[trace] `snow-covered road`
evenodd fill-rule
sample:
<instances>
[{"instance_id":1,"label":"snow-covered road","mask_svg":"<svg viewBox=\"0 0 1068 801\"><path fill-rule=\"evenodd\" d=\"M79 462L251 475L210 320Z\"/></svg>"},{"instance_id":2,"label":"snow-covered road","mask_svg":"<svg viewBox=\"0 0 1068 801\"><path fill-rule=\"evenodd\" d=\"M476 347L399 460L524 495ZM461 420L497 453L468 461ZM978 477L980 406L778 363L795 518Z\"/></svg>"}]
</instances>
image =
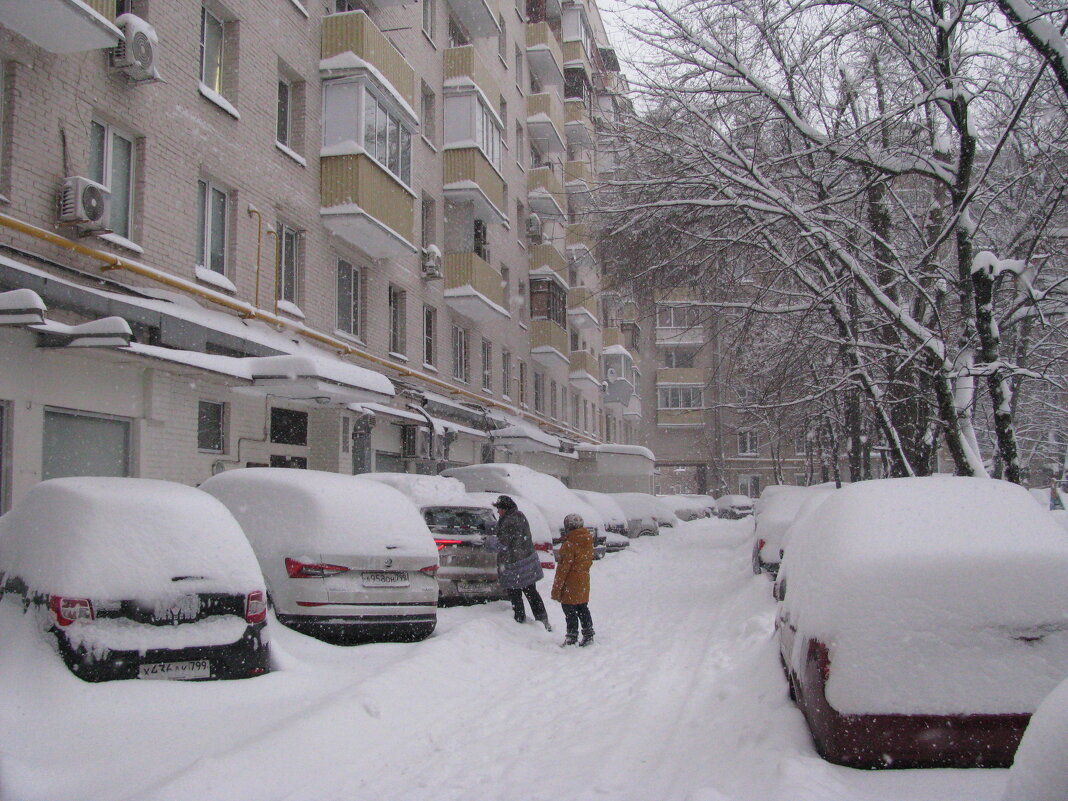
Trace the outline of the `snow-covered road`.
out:
<instances>
[{"instance_id":1,"label":"snow-covered road","mask_svg":"<svg viewBox=\"0 0 1068 801\"><path fill-rule=\"evenodd\" d=\"M826 764L815 755L799 712L788 702L773 637L774 609L767 581L749 572L749 522L697 521L668 534L635 542L630 550L594 564L591 606L598 637L592 649L561 649L563 620L559 605L550 603L553 634L534 623L515 625L506 602L441 610L438 631L426 642L339 648L274 627L276 673L249 681L208 683L128 682L89 686L67 674L11 603L0 604L0 625L15 633L0 649L0 801L191 800L238 801L362 799L552 801L723 801L991 801L1000 797L1005 771L855 771ZM547 600L551 575L541 586Z\"/></svg>"}]
</instances>

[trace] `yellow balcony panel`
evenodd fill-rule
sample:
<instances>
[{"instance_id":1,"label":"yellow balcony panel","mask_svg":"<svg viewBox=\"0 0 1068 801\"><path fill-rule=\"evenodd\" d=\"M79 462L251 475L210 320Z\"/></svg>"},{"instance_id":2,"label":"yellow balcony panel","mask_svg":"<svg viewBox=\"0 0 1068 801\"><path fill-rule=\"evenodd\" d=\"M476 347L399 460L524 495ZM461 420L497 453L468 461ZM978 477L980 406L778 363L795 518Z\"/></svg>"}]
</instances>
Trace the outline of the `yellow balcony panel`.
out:
<instances>
[{"instance_id":1,"label":"yellow balcony panel","mask_svg":"<svg viewBox=\"0 0 1068 801\"><path fill-rule=\"evenodd\" d=\"M467 147L446 150L444 154L444 181L443 192L446 198L453 202L473 202L477 216L504 224L508 219L504 207L504 180L479 148Z\"/></svg>"},{"instance_id":2,"label":"yellow balcony panel","mask_svg":"<svg viewBox=\"0 0 1068 801\"><path fill-rule=\"evenodd\" d=\"M564 256L551 244L545 243L528 247L529 259L529 273L531 277L547 274L555 276L564 287L568 287L568 265Z\"/></svg>"},{"instance_id":3,"label":"yellow balcony panel","mask_svg":"<svg viewBox=\"0 0 1068 801\"><path fill-rule=\"evenodd\" d=\"M578 389L586 389L597 390L601 387L599 366L597 357L586 351L571 351L570 356L570 367L569 380L572 386Z\"/></svg>"},{"instance_id":4,"label":"yellow balcony panel","mask_svg":"<svg viewBox=\"0 0 1068 801\"><path fill-rule=\"evenodd\" d=\"M589 253L593 253L595 244L595 238L589 226L584 223L575 223L568 226L565 238L566 247L568 251L585 251ZM574 255L581 257L581 253Z\"/></svg>"},{"instance_id":5,"label":"yellow balcony panel","mask_svg":"<svg viewBox=\"0 0 1068 801\"><path fill-rule=\"evenodd\" d=\"M626 343L622 330L616 327L605 327L602 332L602 346L606 348L618 346L619 347L625 347Z\"/></svg>"},{"instance_id":6,"label":"yellow balcony panel","mask_svg":"<svg viewBox=\"0 0 1068 801\"><path fill-rule=\"evenodd\" d=\"M415 108L415 72L402 55L362 10L324 16L322 23L322 34L320 71L334 75L367 71L368 64L390 84L389 88L396 92L408 105L410 110Z\"/></svg>"},{"instance_id":7,"label":"yellow balcony panel","mask_svg":"<svg viewBox=\"0 0 1068 801\"><path fill-rule=\"evenodd\" d=\"M565 186L569 192L581 192L588 191L590 183L592 182L592 173L589 162L584 160L573 160L565 163L564 168L564 182Z\"/></svg>"},{"instance_id":8,"label":"yellow balcony panel","mask_svg":"<svg viewBox=\"0 0 1068 801\"><path fill-rule=\"evenodd\" d=\"M697 294L694 290L683 287L679 287L674 289L657 292L655 296L655 301L659 303L691 303L699 300Z\"/></svg>"},{"instance_id":9,"label":"yellow balcony panel","mask_svg":"<svg viewBox=\"0 0 1068 801\"><path fill-rule=\"evenodd\" d=\"M565 113L562 101L557 92L543 92L527 97L527 126L530 139L539 143L543 151L549 154L562 153L567 148L564 141L565 125Z\"/></svg>"},{"instance_id":10,"label":"yellow balcony panel","mask_svg":"<svg viewBox=\"0 0 1068 801\"><path fill-rule=\"evenodd\" d=\"M489 101L491 108L495 109L499 107L501 94L499 86L492 73L479 56L473 45L445 49L444 76L446 89L473 85L480 89Z\"/></svg>"},{"instance_id":11,"label":"yellow balcony panel","mask_svg":"<svg viewBox=\"0 0 1068 801\"><path fill-rule=\"evenodd\" d=\"M593 145L595 141L595 127L585 103L580 99L565 99L565 126L568 145L588 147Z\"/></svg>"},{"instance_id":12,"label":"yellow balcony panel","mask_svg":"<svg viewBox=\"0 0 1068 801\"><path fill-rule=\"evenodd\" d=\"M597 301L591 290L585 287L572 287L568 293L568 320L573 327L584 330L595 328L599 325Z\"/></svg>"},{"instance_id":13,"label":"yellow balcony panel","mask_svg":"<svg viewBox=\"0 0 1068 801\"><path fill-rule=\"evenodd\" d=\"M526 51L529 70L536 75L542 85L562 87L564 82L562 47L546 21L527 24L526 39Z\"/></svg>"},{"instance_id":14,"label":"yellow balcony panel","mask_svg":"<svg viewBox=\"0 0 1068 801\"><path fill-rule=\"evenodd\" d=\"M414 252L414 197L390 174L364 154L323 156L320 161L321 203L321 217L328 230L375 258L395 257Z\"/></svg>"},{"instance_id":15,"label":"yellow balcony panel","mask_svg":"<svg viewBox=\"0 0 1068 801\"><path fill-rule=\"evenodd\" d=\"M704 416L702 410L657 409L657 425L664 427L680 427L684 426L693 427L699 427L704 425Z\"/></svg>"},{"instance_id":16,"label":"yellow balcony panel","mask_svg":"<svg viewBox=\"0 0 1068 801\"><path fill-rule=\"evenodd\" d=\"M543 166L530 169L528 173L528 206L537 214L557 219L564 219L567 207L566 196L562 188L556 166Z\"/></svg>"},{"instance_id":17,"label":"yellow balcony panel","mask_svg":"<svg viewBox=\"0 0 1068 801\"><path fill-rule=\"evenodd\" d=\"M123 41L123 33L111 22L115 9L115 3L102 0L88 0L82 3L75 0L6 0L0 3L0 26L13 30L43 49L53 53L75 53L113 47Z\"/></svg>"},{"instance_id":18,"label":"yellow balcony panel","mask_svg":"<svg viewBox=\"0 0 1068 801\"><path fill-rule=\"evenodd\" d=\"M444 294L447 305L454 311L475 322L489 322L510 317L505 307L501 274L476 254L471 252L446 254L444 261Z\"/></svg>"},{"instance_id":19,"label":"yellow balcony panel","mask_svg":"<svg viewBox=\"0 0 1068 801\"><path fill-rule=\"evenodd\" d=\"M563 42L563 56L565 69L576 68L581 68L585 74L587 81L592 84L593 82L593 69L588 56L580 40L572 40Z\"/></svg>"},{"instance_id":20,"label":"yellow balcony panel","mask_svg":"<svg viewBox=\"0 0 1068 801\"><path fill-rule=\"evenodd\" d=\"M658 385L663 384L706 385L709 377L709 371L705 368L661 368L657 370L656 381Z\"/></svg>"},{"instance_id":21,"label":"yellow balcony panel","mask_svg":"<svg viewBox=\"0 0 1068 801\"><path fill-rule=\"evenodd\" d=\"M655 343L660 346L683 345L704 345L706 341L704 330L702 326L697 325L689 327L655 327Z\"/></svg>"},{"instance_id":22,"label":"yellow balcony panel","mask_svg":"<svg viewBox=\"0 0 1068 801\"><path fill-rule=\"evenodd\" d=\"M476 37L495 36L499 34L498 15L498 3L494 0L447 0L448 6L472 36Z\"/></svg>"},{"instance_id":23,"label":"yellow balcony panel","mask_svg":"<svg viewBox=\"0 0 1068 801\"><path fill-rule=\"evenodd\" d=\"M531 344L531 358L548 368L570 367L569 346L569 338L566 329L551 320L543 319L541 320L532 320L530 324Z\"/></svg>"}]
</instances>

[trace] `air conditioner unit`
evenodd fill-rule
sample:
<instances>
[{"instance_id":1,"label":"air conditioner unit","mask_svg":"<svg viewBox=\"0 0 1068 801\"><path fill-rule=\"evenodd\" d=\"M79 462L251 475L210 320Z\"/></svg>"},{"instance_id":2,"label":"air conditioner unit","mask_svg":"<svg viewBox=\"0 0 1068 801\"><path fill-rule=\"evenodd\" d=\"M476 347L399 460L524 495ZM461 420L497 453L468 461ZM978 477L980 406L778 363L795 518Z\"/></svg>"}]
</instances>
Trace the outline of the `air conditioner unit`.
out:
<instances>
[{"instance_id":1,"label":"air conditioner unit","mask_svg":"<svg viewBox=\"0 0 1068 801\"><path fill-rule=\"evenodd\" d=\"M73 176L64 179L59 202L59 222L73 224L82 232L100 231L106 229L110 218L110 192L103 186L87 178L79 176Z\"/></svg>"},{"instance_id":2,"label":"air conditioner unit","mask_svg":"<svg viewBox=\"0 0 1068 801\"><path fill-rule=\"evenodd\" d=\"M124 14L115 19L115 24L124 33L124 40L110 51L111 66L124 72L131 81L138 82L149 82L161 80L156 65L158 37L153 27L143 19L133 14Z\"/></svg>"},{"instance_id":3,"label":"air conditioner unit","mask_svg":"<svg viewBox=\"0 0 1068 801\"><path fill-rule=\"evenodd\" d=\"M543 235L543 224L541 219L536 213L530 213L526 220L526 231L528 239L536 243L541 243Z\"/></svg>"},{"instance_id":4,"label":"air conditioner unit","mask_svg":"<svg viewBox=\"0 0 1068 801\"><path fill-rule=\"evenodd\" d=\"M443 262L442 254L436 245L431 244L426 248L421 250L421 267L423 279L439 279L443 278L442 266Z\"/></svg>"},{"instance_id":5,"label":"air conditioner unit","mask_svg":"<svg viewBox=\"0 0 1068 801\"><path fill-rule=\"evenodd\" d=\"M617 372L615 368L609 367L606 372L606 377L608 382L615 381L617 377Z\"/></svg>"}]
</instances>

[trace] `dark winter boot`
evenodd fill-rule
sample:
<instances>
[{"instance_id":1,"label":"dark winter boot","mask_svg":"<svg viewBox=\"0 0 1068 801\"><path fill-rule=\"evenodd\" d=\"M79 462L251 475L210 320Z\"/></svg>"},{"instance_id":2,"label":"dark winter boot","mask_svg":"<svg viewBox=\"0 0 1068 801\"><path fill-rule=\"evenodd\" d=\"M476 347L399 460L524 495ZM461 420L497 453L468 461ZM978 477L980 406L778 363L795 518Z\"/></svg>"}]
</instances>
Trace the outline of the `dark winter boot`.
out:
<instances>
[{"instance_id":1,"label":"dark winter boot","mask_svg":"<svg viewBox=\"0 0 1068 801\"><path fill-rule=\"evenodd\" d=\"M576 644L577 640L577 635L573 634L567 634L561 644L561 648L562 647L572 646Z\"/></svg>"},{"instance_id":2,"label":"dark winter boot","mask_svg":"<svg viewBox=\"0 0 1068 801\"><path fill-rule=\"evenodd\" d=\"M582 637L578 644L581 647L592 645L594 642L594 633L592 630L583 634Z\"/></svg>"},{"instance_id":3,"label":"dark winter boot","mask_svg":"<svg viewBox=\"0 0 1068 801\"><path fill-rule=\"evenodd\" d=\"M552 627L547 617L539 620L545 627L546 631L550 632L552 631Z\"/></svg>"},{"instance_id":4,"label":"dark winter boot","mask_svg":"<svg viewBox=\"0 0 1068 801\"><path fill-rule=\"evenodd\" d=\"M526 617L524 613L518 613L514 615L515 621L520 624L525 623Z\"/></svg>"}]
</instances>

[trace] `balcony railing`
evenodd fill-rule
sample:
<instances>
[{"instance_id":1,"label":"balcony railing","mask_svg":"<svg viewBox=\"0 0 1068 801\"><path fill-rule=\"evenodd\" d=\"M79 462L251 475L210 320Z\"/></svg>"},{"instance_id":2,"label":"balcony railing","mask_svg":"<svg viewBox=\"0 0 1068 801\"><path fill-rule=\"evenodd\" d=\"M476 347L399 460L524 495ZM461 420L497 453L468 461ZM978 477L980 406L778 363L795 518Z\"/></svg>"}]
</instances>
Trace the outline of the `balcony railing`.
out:
<instances>
[{"instance_id":1,"label":"balcony railing","mask_svg":"<svg viewBox=\"0 0 1068 801\"><path fill-rule=\"evenodd\" d=\"M665 384L706 385L709 377L709 371L705 368L659 368L657 372L656 380L658 385Z\"/></svg>"},{"instance_id":2,"label":"balcony railing","mask_svg":"<svg viewBox=\"0 0 1068 801\"><path fill-rule=\"evenodd\" d=\"M657 409L657 425L665 427L696 426L704 426L704 416L702 410L691 410ZM629 413L629 408L628 411L625 416Z\"/></svg>"},{"instance_id":3,"label":"balcony railing","mask_svg":"<svg viewBox=\"0 0 1068 801\"><path fill-rule=\"evenodd\" d=\"M570 366L569 349L569 340L567 331L555 322L545 319L540 320L532 320L530 324L531 344L531 357L546 367Z\"/></svg>"},{"instance_id":4,"label":"balcony railing","mask_svg":"<svg viewBox=\"0 0 1068 801\"><path fill-rule=\"evenodd\" d=\"M479 148L472 147L446 150L444 154L444 193L447 199L459 202L471 201L475 203L476 211L480 216L493 218L502 223L508 221L504 201L505 184L503 179Z\"/></svg>"},{"instance_id":5,"label":"balcony railing","mask_svg":"<svg viewBox=\"0 0 1068 801\"><path fill-rule=\"evenodd\" d=\"M574 145L589 146L595 141L595 127L590 117L585 103L580 99L568 99L565 101L566 135L569 144Z\"/></svg>"},{"instance_id":6,"label":"balcony railing","mask_svg":"<svg viewBox=\"0 0 1068 801\"><path fill-rule=\"evenodd\" d=\"M528 204L536 213L560 219L565 216L567 206L566 197L556 170L550 166L543 166L530 169L528 173Z\"/></svg>"},{"instance_id":7,"label":"balcony railing","mask_svg":"<svg viewBox=\"0 0 1068 801\"><path fill-rule=\"evenodd\" d=\"M375 258L381 258L414 252L414 198L394 177L363 153L321 157L320 170L322 218L327 229Z\"/></svg>"},{"instance_id":8,"label":"balcony railing","mask_svg":"<svg viewBox=\"0 0 1068 801\"><path fill-rule=\"evenodd\" d=\"M565 68L580 68L584 71L587 81L592 85L594 72L588 56L580 40L572 40L563 42L563 56Z\"/></svg>"},{"instance_id":9,"label":"balcony railing","mask_svg":"<svg viewBox=\"0 0 1068 801\"><path fill-rule=\"evenodd\" d=\"M404 57L381 32L363 10L327 15L322 20L321 58L325 61L349 52L371 65L407 102L411 107L415 107L415 73ZM335 65L325 65L330 69L346 70L344 60L337 60ZM362 69L354 65L353 70Z\"/></svg>"},{"instance_id":10,"label":"balcony railing","mask_svg":"<svg viewBox=\"0 0 1068 801\"><path fill-rule=\"evenodd\" d=\"M541 143L543 150L549 154L564 152L565 118L564 106L558 94L553 92L543 92L527 97L527 125L530 138Z\"/></svg>"},{"instance_id":11,"label":"balcony railing","mask_svg":"<svg viewBox=\"0 0 1068 801\"><path fill-rule=\"evenodd\" d=\"M626 347L626 342L623 332L619 328L613 327L605 327L602 332L602 344L604 348L612 347L616 346L621 347Z\"/></svg>"},{"instance_id":12,"label":"balcony railing","mask_svg":"<svg viewBox=\"0 0 1068 801\"><path fill-rule=\"evenodd\" d=\"M563 255L551 244L544 243L532 246L528 249L529 257L529 270L531 274L546 268L552 269L565 286L569 284L568 265Z\"/></svg>"},{"instance_id":13,"label":"balcony railing","mask_svg":"<svg viewBox=\"0 0 1068 801\"><path fill-rule=\"evenodd\" d=\"M568 250L584 250L592 253L594 251L595 239L588 225L584 223L575 223L568 226L565 238L566 246Z\"/></svg>"},{"instance_id":14,"label":"balcony railing","mask_svg":"<svg viewBox=\"0 0 1068 801\"><path fill-rule=\"evenodd\" d=\"M573 160L565 162L564 169L564 183L568 191L587 191L592 180L592 173L589 162L584 160Z\"/></svg>"},{"instance_id":15,"label":"balcony railing","mask_svg":"<svg viewBox=\"0 0 1068 801\"><path fill-rule=\"evenodd\" d=\"M538 78L542 85L562 86L564 78L562 69L563 61L562 47L546 21L527 24L526 36L526 51L529 68Z\"/></svg>"},{"instance_id":16,"label":"balcony railing","mask_svg":"<svg viewBox=\"0 0 1068 801\"><path fill-rule=\"evenodd\" d=\"M598 385L600 381L600 369L597 357L593 354L586 351L572 351L570 354L570 366L572 373L584 373Z\"/></svg>"},{"instance_id":17,"label":"balcony railing","mask_svg":"<svg viewBox=\"0 0 1068 801\"><path fill-rule=\"evenodd\" d=\"M587 329L595 327L599 324L597 299L588 287L572 287L568 293L568 320L574 326L581 329Z\"/></svg>"},{"instance_id":18,"label":"balcony railing","mask_svg":"<svg viewBox=\"0 0 1068 801\"><path fill-rule=\"evenodd\" d=\"M492 108L496 109L500 101L500 89L490 70L484 63L472 44L466 46L446 49L444 56L444 78L447 83L452 84L466 79L478 87L489 100Z\"/></svg>"},{"instance_id":19,"label":"balcony railing","mask_svg":"<svg viewBox=\"0 0 1068 801\"><path fill-rule=\"evenodd\" d=\"M474 252L446 254L444 261L444 289L445 301L453 310L470 319L479 322L487 322L507 317L501 274Z\"/></svg>"}]
</instances>

